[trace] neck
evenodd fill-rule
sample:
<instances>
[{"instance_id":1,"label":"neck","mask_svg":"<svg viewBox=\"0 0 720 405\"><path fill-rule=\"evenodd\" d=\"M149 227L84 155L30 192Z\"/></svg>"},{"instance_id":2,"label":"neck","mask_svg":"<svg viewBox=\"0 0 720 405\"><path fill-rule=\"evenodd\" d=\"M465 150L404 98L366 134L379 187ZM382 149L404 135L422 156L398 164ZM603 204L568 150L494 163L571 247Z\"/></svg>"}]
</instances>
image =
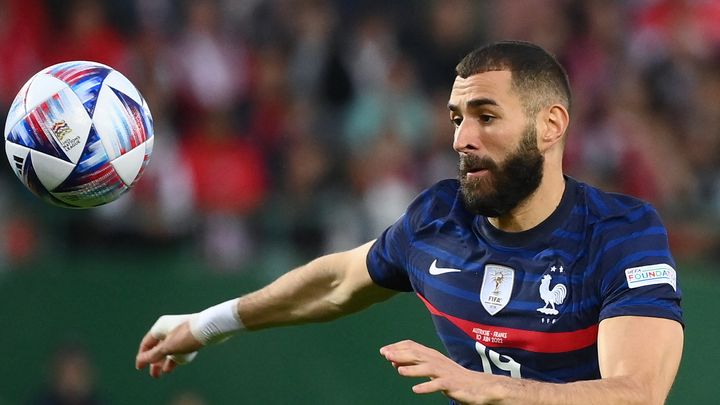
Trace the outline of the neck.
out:
<instances>
[{"instance_id":1,"label":"neck","mask_svg":"<svg viewBox=\"0 0 720 405\"><path fill-rule=\"evenodd\" d=\"M536 191L528 197L509 213L503 216L488 219L491 224L498 229L507 232L520 232L528 230L540 224L552 214L561 202L565 187L565 180L561 171L559 171L551 175L546 173Z\"/></svg>"}]
</instances>

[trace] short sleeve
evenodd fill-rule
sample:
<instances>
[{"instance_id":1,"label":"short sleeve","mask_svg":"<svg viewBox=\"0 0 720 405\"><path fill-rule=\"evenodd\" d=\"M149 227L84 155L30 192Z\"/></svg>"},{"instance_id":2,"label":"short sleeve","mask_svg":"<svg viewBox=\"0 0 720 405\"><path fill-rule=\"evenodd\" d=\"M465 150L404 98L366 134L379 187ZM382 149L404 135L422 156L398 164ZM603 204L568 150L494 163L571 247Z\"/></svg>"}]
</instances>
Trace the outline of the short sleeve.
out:
<instances>
[{"instance_id":1,"label":"short sleeve","mask_svg":"<svg viewBox=\"0 0 720 405\"><path fill-rule=\"evenodd\" d=\"M394 290L408 292L414 290L419 280L413 274L409 273L411 252L416 252L415 242L418 235L429 232L433 233L438 223L443 223L450 214L456 215L454 208L462 204L459 188L459 182L455 179L441 180L420 193L408 207L403 215L391 226L384 231L370 249L366 259L367 268L370 276L377 285Z\"/></svg>"},{"instance_id":2,"label":"short sleeve","mask_svg":"<svg viewBox=\"0 0 720 405\"><path fill-rule=\"evenodd\" d=\"M385 230L372 246L367 256L367 267L371 278L377 285L394 290L407 292L413 290L405 266L410 237L407 227L407 212L391 226Z\"/></svg>"},{"instance_id":3,"label":"short sleeve","mask_svg":"<svg viewBox=\"0 0 720 405\"><path fill-rule=\"evenodd\" d=\"M601 301L600 320L620 316L645 316L671 319L683 324L681 304L682 294L678 282L675 264L669 249L667 232L654 209L646 204L620 220L607 224L603 230L602 275L600 286Z\"/></svg>"},{"instance_id":4,"label":"short sleeve","mask_svg":"<svg viewBox=\"0 0 720 405\"><path fill-rule=\"evenodd\" d=\"M367 265L370 276L375 283L383 287L399 291L413 291L413 286L407 271L409 254L416 232L431 222L437 217L446 215L456 199L457 191L456 181L448 180L439 182L420 193L408 207L404 214L391 226L384 231L371 248L367 257Z\"/></svg>"}]
</instances>

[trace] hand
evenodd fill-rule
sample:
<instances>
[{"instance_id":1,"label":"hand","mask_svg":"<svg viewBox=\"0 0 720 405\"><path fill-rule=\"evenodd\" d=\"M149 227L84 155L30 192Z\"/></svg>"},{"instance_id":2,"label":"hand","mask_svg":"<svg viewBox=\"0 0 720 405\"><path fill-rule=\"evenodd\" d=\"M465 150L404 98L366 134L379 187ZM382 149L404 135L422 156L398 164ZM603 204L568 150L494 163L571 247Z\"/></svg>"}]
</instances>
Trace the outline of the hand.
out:
<instances>
[{"instance_id":1,"label":"hand","mask_svg":"<svg viewBox=\"0 0 720 405\"><path fill-rule=\"evenodd\" d=\"M469 370L461 366L439 352L410 340L406 340L386 346L380 349L380 353L395 367L400 375L408 377L427 377L431 380L413 386L413 392L420 394L426 394L440 391L448 397L464 404L484 404L499 400L500 396L495 394L504 377Z\"/></svg>"},{"instance_id":2,"label":"hand","mask_svg":"<svg viewBox=\"0 0 720 405\"><path fill-rule=\"evenodd\" d=\"M190 333L189 320L194 314L186 315L169 315L161 316L141 341L136 358L136 368L139 370L150 364L150 375L155 378L161 377L163 373L171 373L179 364L183 364L193 360L197 351L203 345Z\"/></svg>"}]
</instances>

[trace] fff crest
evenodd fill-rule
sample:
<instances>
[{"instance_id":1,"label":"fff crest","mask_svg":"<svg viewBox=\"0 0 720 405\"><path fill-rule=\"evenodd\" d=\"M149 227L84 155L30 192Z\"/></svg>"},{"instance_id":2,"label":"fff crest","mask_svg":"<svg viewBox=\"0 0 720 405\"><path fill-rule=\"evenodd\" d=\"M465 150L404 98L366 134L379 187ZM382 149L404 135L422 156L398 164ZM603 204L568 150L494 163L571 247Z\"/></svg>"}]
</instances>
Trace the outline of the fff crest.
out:
<instances>
[{"instance_id":1,"label":"fff crest","mask_svg":"<svg viewBox=\"0 0 720 405\"><path fill-rule=\"evenodd\" d=\"M483 280L480 295L480 300L482 305L490 315L494 315L505 307L509 301L511 297L514 281L514 271L511 267L493 264L489 264L485 266Z\"/></svg>"}]
</instances>

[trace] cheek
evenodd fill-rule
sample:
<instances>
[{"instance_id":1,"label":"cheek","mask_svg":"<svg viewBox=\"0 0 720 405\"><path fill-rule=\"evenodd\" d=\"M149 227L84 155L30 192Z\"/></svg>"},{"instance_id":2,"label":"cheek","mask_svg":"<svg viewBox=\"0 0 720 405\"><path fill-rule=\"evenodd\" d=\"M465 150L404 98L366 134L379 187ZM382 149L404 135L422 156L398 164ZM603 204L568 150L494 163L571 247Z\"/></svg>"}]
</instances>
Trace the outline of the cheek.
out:
<instances>
[{"instance_id":1,"label":"cheek","mask_svg":"<svg viewBox=\"0 0 720 405\"><path fill-rule=\"evenodd\" d=\"M496 161L501 161L516 149L520 138L518 133L509 128L504 128L499 127L488 129L484 137L484 144L488 154Z\"/></svg>"}]
</instances>

